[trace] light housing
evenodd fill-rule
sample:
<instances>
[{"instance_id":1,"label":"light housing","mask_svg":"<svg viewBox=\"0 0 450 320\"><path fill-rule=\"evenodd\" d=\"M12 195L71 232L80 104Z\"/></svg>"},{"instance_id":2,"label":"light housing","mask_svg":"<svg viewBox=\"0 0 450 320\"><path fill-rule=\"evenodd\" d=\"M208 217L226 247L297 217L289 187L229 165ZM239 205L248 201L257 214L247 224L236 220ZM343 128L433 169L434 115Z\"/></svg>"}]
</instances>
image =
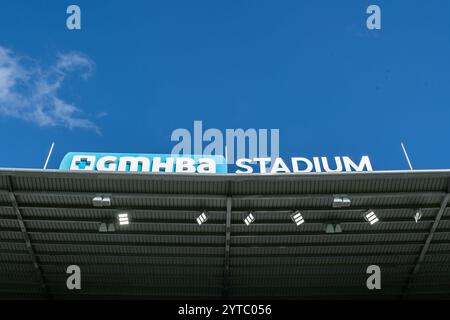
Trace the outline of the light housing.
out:
<instances>
[{"instance_id":1,"label":"light housing","mask_svg":"<svg viewBox=\"0 0 450 320\"><path fill-rule=\"evenodd\" d=\"M110 232L114 232L116 231L114 222L106 221L108 222L101 222L99 226L99 232L103 233Z\"/></svg>"},{"instance_id":2,"label":"light housing","mask_svg":"<svg viewBox=\"0 0 450 320\"><path fill-rule=\"evenodd\" d=\"M305 221L300 211L296 211L290 216L292 221L298 226L299 226L306 222Z\"/></svg>"},{"instance_id":3,"label":"light housing","mask_svg":"<svg viewBox=\"0 0 450 320\"><path fill-rule=\"evenodd\" d=\"M107 207L111 206L111 197L108 195L96 195L92 200L93 206L96 207Z\"/></svg>"},{"instance_id":4,"label":"light housing","mask_svg":"<svg viewBox=\"0 0 450 320\"><path fill-rule=\"evenodd\" d=\"M128 213L119 213L117 216L118 221L120 226L129 225L129 217Z\"/></svg>"},{"instance_id":5,"label":"light housing","mask_svg":"<svg viewBox=\"0 0 450 320\"><path fill-rule=\"evenodd\" d=\"M423 214L421 209L418 209L415 214L414 217L415 222L418 223L418 221L422 218Z\"/></svg>"},{"instance_id":6,"label":"light housing","mask_svg":"<svg viewBox=\"0 0 450 320\"><path fill-rule=\"evenodd\" d=\"M334 195L333 202L333 208L341 208L350 207L351 205L351 199L346 195Z\"/></svg>"},{"instance_id":7,"label":"light housing","mask_svg":"<svg viewBox=\"0 0 450 320\"><path fill-rule=\"evenodd\" d=\"M342 228L340 224L339 224L328 223L324 225L324 229L325 233L330 234L338 233L342 233Z\"/></svg>"},{"instance_id":8,"label":"light housing","mask_svg":"<svg viewBox=\"0 0 450 320\"><path fill-rule=\"evenodd\" d=\"M376 223L380 221L373 210L368 210L368 211L364 213L364 217L366 221L370 223L370 225L374 225Z\"/></svg>"},{"instance_id":9,"label":"light housing","mask_svg":"<svg viewBox=\"0 0 450 320\"><path fill-rule=\"evenodd\" d=\"M205 211L201 213L200 216L196 218L197 223L200 225L204 223L208 220L208 218Z\"/></svg>"},{"instance_id":10,"label":"light housing","mask_svg":"<svg viewBox=\"0 0 450 320\"><path fill-rule=\"evenodd\" d=\"M106 223L102 222L101 224L100 222L99 228L99 232L103 233L108 232L108 228Z\"/></svg>"},{"instance_id":11,"label":"light housing","mask_svg":"<svg viewBox=\"0 0 450 320\"><path fill-rule=\"evenodd\" d=\"M254 217L252 212L250 212L246 218L244 220L245 224L248 226L255 221L255 217Z\"/></svg>"}]
</instances>

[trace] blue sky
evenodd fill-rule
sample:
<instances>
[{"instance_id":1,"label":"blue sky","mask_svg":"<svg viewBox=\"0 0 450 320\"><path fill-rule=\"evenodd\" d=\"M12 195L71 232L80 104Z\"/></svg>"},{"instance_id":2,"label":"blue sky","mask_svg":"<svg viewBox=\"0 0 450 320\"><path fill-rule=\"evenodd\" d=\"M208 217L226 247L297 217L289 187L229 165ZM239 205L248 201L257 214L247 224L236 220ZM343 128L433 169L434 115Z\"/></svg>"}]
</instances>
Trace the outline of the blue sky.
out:
<instances>
[{"instance_id":1,"label":"blue sky","mask_svg":"<svg viewBox=\"0 0 450 320\"><path fill-rule=\"evenodd\" d=\"M322 0L144 1L55 0L39 1L2 1L0 8L0 72L3 59L3 77L17 80L17 87L10 88L0 107L0 167L42 167L51 142L57 143L49 168L57 168L64 154L70 151L156 153L169 153L174 145L169 138L175 128L192 128L194 120L202 120L205 128L280 128L280 152L283 157L300 156L369 155L375 170L407 169L399 141L405 141L415 169L450 168L449 128L450 102L450 2L446 0L408 1L361 0L329 1ZM69 31L66 27L66 9L69 4L80 5L82 13L82 31ZM366 9L370 3L382 8L382 31L371 31L366 28ZM8 83L0 74L0 98ZM36 119L36 105L44 105Z\"/></svg>"}]
</instances>

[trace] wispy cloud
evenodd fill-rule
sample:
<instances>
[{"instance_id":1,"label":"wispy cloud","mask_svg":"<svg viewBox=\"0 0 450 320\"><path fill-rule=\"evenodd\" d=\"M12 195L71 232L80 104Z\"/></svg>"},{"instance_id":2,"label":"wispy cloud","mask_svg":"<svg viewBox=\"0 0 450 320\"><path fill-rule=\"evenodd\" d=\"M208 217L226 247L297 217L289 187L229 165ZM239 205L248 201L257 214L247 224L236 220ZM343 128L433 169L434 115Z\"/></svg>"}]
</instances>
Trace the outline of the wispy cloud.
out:
<instances>
[{"instance_id":1,"label":"wispy cloud","mask_svg":"<svg viewBox=\"0 0 450 320\"><path fill-rule=\"evenodd\" d=\"M0 116L17 118L45 127L63 126L72 129L81 128L93 130L100 134L100 130L93 122L83 115L82 109L62 99L58 92L69 73L78 72L85 81L93 72L94 63L85 55L73 52L57 55L55 63L50 66L44 67L37 62L19 56L7 48L0 46Z\"/></svg>"}]
</instances>

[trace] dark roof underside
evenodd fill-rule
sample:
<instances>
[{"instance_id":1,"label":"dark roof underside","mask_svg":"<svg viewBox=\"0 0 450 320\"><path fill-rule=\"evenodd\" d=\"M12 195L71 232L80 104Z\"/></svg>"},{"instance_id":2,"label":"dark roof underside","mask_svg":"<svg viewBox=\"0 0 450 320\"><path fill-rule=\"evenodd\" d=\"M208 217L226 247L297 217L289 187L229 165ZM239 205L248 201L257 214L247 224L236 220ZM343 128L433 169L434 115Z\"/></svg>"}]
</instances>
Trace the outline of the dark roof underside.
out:
<instances>
[{"instance_id":1,"label":"dark roof underside","mask_svg":"<svg viewBox=\"0 0 450 320\"><path fill-rule=\"evenodd\" d=\"M0 298L185 298L243 298L267 297L312 298L389 298L450 297L450 210L448 202L450 171L286 175L216 176L76 173L55 171L12 170L4 169L0 171ZM122 211L129 212L131 224L112 233L99 233L99 226L102 221L111 221ZM66 290L66 267L77 264L82 270L82 291ZM368 265L380 265L382 290L369 291L366 286ZM332 208L334 194L346 194L353 200L349 208ZM93 208L92 199L98 194L111 194L111 207ZM363 212L373 208L381 222L372 226L363 219ZM289 219L293 210L301 210L306 223L298 227ZM327 223L341 223L342 233L326 234L323 227ZM208 213L208 221L200 227L194 219L205 209ZM256 219L249 227L242 221L251 210ZM418 208L422 210L424 216L417 224L412 217Z\"/></svg>"}]
</instances>

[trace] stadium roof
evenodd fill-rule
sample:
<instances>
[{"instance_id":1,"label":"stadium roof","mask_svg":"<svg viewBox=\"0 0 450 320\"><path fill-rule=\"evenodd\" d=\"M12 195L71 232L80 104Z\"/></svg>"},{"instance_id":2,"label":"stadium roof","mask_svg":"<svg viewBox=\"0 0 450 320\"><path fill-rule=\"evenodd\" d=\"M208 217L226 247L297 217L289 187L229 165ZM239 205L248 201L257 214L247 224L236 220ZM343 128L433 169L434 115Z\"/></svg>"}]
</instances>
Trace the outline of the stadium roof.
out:
<instances>
[{"instance_id":1,"label":"stadium roof","mask_svg":"<svg viewBox=\"0 0 450 320\"><path fill-rule=\"evenodd\" d=\"M436 297L448 298L450 294L450 171L420 171L267 175L198 175L109 173L0 169L0 298L196 298L246 297L333 298L371 297L396 298ZM82 291L71 291L66 288L66 268L70 265L80 265L82 276ZM130 226L116 228L115 232L98 232L101 222L113 221L119 212L128 212L131 220ZM373 264L380 266L382 273L382 290L368 291L366 268ZM346 194L352 200L349 208L333 208L334 195ZM97 194L110 195L110 207L94 207L92 201ZM372 208L381 222L372 225L365 221L362 214ZM301 210L305 223L297 227L289 216L296 210ZM324 233L326 223L340 223L342 233ZM207 211L208 221L200 226L195 220L203 210ZM248 226L242 220L252 211L256 221ZM416 224L413 217L419 208L424 215Z\"/></svg>"}]
</instances>

